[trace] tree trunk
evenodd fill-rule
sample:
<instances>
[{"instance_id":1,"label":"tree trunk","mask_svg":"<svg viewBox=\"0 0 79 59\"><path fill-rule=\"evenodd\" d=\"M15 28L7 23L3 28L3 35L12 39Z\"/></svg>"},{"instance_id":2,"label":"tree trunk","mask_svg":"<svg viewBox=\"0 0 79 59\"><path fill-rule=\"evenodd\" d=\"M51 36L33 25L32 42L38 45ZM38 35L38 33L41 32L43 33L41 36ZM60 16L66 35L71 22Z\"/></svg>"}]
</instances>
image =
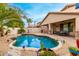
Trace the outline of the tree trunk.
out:
<instances>
[{"instance_id":1,"label":"tree trunk","mask_svg":"<svg viewBox=\"0 0 79 59\"><path fill-rule=\"evenodd\" d=\"M4 30L3 32L3 27L1 25L0 30L0 36L3 37L4 35L3 34Z\"/></svg>"},{"instance_id":2,"label":"tree trunk","mask_svg":"<svg viewBox=\"0 0 79 59\"><path fill-rule=\"evenodd\" d=\"M28 23L28 27L30 27L30 23Z\"/></svg>"}]
</instances>

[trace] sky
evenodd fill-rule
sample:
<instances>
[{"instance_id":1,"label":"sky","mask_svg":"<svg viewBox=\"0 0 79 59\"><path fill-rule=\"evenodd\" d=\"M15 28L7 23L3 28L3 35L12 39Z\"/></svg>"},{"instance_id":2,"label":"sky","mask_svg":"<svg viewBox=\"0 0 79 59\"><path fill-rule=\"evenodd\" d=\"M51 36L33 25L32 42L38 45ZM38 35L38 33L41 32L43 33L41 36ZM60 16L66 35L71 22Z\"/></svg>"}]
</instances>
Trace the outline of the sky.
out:
<instances>
[{"instance_id":1,"label":"sky","mask_svg":"<svg viewBox=\"0 0 79 59\"><path fill-rule=\"evenodd\" d=\"M67 4L61 3L13 3L10 5L15 6L19 8L24 12L27 17L32 19L34 24L34 22L38 22L42 21L49 12L54 12L59 11L63 8L65 8L63 7ZM27 27L27 22L23 19L24 22L26 27Z\"/></svg>"}]
</instances>

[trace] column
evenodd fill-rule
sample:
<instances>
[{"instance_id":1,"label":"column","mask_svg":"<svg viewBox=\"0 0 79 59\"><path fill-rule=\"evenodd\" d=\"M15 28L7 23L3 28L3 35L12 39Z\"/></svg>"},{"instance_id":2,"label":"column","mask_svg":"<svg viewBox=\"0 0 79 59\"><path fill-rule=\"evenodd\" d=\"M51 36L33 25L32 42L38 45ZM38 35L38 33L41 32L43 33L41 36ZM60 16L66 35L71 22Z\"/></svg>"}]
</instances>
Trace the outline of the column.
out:
<instances>
[{"instance_id":1,"label":"column","mask_svg":"<svg viewBox=\"0 0 79 59\"><path fill-rule=\"evenodd\" d=\"M48 33L51 34L51 24L48 24Z\"/></svg>"},{"instance_id":2,"label":"column","mask_svg":"<svg viewBox=\"0 0 79 59\"><path fill-rule=\"evenodd\" d=\"M51 26L52 25L48 24L49 30L51 30Z\"/></svg>"}]
</instances>

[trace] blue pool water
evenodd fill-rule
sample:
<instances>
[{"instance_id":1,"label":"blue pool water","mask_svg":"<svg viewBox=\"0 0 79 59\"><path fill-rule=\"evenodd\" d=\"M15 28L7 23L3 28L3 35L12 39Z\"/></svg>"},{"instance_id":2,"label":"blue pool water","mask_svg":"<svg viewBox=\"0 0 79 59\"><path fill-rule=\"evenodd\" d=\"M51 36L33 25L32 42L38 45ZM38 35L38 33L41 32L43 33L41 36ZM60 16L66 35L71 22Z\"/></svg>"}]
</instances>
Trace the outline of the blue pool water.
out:
<instances>
[{"instance_id":1,"label":"blue pool water","mask_svg":"<svg viewBox=\"0 0 79 59\"><path fill-rule=\"evenodd\" d=\"M21 35L23 36L18 36L16 39L16 43L15 41L14 46L19 47L23 47L23 46L27 47L40 48L41 43L39 42L42 42L43 43L45 48L52 48L56 47L59 43L55 40L46 36L41 36L29 35Z\"/></svg>"}]
</instances>

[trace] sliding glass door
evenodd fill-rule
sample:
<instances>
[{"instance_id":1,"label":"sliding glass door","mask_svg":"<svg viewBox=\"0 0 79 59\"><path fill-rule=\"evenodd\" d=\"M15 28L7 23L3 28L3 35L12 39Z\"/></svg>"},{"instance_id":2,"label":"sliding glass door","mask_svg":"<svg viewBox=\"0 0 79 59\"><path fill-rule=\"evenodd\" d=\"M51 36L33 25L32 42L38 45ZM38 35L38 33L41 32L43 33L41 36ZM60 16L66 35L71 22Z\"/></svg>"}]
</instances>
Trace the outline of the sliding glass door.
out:
<instances>
[{"instance_id":1,"label":"sliding glass door","mask_svg":"<svg viewBox=\"0 0 79 59\"><path fill-rule=\"evenodd\" d=\"M65 24L60 24L60 31L72 32L73 32L73 24L74 23L70 22Z\"/></svg>"},{"instance_id":2,"label":"sliding glass door","mask_svg":"<svg viewBox=\"0 0 79 59\"><path fill-rule=\"evenodd\" d=\"M68 24L64 24L63 28L63 32L64 31L68 32L69 31L68 28Z\"/></svg>"}]
</instances>

